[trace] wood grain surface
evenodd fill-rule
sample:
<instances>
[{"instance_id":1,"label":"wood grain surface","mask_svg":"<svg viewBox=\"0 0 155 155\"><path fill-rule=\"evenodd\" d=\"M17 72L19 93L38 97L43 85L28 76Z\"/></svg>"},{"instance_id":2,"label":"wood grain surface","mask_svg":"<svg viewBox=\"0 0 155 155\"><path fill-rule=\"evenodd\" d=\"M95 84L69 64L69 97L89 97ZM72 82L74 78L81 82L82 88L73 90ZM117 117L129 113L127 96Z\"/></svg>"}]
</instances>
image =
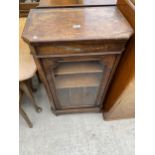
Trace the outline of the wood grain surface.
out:
<instances>
[{"instance_id":1,"label":"wood grain surface","mask_svg":"<svg viewBox=\"0 0 155 155\"><path fill-rule=\"evenodd\" d=\"M88 40L93 40L116 39L128 39L132 35L133 31L131 27L127 21L121 13L117 8L118 7L92 7L88 8L72 8L50 9L32 9L29 14L28 19L26 23L26 27L23 34L25 39L31 42L48 42L65 41Z\"/></svg>"}]
</instances>

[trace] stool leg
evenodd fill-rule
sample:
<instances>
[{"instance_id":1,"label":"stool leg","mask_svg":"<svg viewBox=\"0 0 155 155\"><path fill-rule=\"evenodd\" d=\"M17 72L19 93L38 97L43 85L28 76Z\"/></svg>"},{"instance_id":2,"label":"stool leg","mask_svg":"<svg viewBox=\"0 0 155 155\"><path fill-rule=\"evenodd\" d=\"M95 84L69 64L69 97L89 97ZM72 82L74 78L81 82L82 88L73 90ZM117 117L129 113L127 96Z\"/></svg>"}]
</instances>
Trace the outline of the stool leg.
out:
<instances>
[{"instance_id":1,"label":"stool leg","mask_svg":"<svg viewBox=\"0 0 155 155\"><path fill-rule=\"evenodd\" d=\"M25 112L22 108L21 105L22 104L21 101L23 93L20 88L19 90L19 96L20 94L19 98L20 96L19 101L19 111L22 116L30 128L34 127L33 126L33 125Z\"/></svg>"},{"instance_id":2,"label":"stool leg","mask_svg":"<svg viewBox=\"0 0 155 155\"><path fill-rule=\"evenodd\" d=\"M32 104L37 112L41 112L42 110L42 108L37 105L33 96L33 94L31 89L28 83L28 81L24 81L20 83L20 87L28 97L31 101Z\"/></svg>"},{"instance_id":3,"label":"stool leg","mask_svg":"<svg viewBox=\"0 0 155 155\"><path fill-rule=\"evenodd\" d=\"M33 92L36 92L38 90L40 83L39 79L38 74L35 74L32 78L28 80L29 84L30 87Z\"/></svg>"},{"instance_id":4,"label":"stool leg","mask_svg":"<svg viewBox=\"0 0 155 155\"><path fill-rule=\"evenodd\" d=\"M33 126L33 125L25 112L21 107L20 105L19 109L20 113L23 117L27 123L30 128L34 127Z\"/></svg>"}]
</instances>

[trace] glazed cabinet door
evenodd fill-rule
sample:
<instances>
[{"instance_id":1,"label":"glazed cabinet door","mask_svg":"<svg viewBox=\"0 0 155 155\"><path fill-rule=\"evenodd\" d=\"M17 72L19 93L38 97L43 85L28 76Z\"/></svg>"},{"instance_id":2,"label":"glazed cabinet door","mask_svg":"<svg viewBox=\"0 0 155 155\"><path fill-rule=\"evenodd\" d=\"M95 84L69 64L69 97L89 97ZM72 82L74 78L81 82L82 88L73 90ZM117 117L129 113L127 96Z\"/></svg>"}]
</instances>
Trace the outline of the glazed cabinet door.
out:
<instances>
[{"instance_id":1,"label":"glazed cabinet door","mask_svg":"<svg viewBox=\"0 0 155 155\"><path fill-rule=\"evenodd\" d=\"M52 58L47 58L42 60L43 65L48 82L54 99L55 105L58 110L71 108L90 108L97 107L101 106L105 88L109 79L115 60L115 55L111 55L107 56L101 56L100 58L96 59L85 59L83 60L78 58L70 60L64 60L66 59L60 60L56 60Z\"/></svg>"}]
</instances>

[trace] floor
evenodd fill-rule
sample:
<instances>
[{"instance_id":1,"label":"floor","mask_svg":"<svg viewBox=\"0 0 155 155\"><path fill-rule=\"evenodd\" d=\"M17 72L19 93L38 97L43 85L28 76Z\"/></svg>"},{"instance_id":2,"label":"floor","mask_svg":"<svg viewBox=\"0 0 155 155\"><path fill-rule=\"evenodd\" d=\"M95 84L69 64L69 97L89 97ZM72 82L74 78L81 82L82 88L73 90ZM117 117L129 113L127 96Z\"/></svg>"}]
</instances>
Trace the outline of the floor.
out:
<instances>
[{"instance_id":1,"label":"floor","mask_svg":"<svg viewBox=\"0 0 155 155\"><path fill-rule=\"evenodd\" d=\"M43 108L43 112L38 114L29 103L29 100L24 96L23 102L23 106L30 118L33 123L33 128L31 129L29 128L21 116L20 116L19 120L20 140L19 138L20 145L19 154L22 155L134 155L134 123L134 119L111 121L103 121L102 114L98 113L76 114L72 114L56 116L52 114L45 91L42 84L39 89L35 94L35 97L39 105Z\"/></svg>"}]
</instances>

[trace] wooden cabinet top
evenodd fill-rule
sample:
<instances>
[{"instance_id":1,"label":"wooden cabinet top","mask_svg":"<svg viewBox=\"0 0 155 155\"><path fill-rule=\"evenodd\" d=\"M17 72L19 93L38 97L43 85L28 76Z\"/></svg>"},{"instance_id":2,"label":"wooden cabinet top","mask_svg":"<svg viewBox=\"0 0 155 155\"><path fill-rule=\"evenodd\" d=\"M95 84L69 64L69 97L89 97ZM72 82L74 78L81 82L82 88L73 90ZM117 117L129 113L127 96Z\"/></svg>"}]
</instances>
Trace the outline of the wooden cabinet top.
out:
<instances>
[{"instance_id":1,"label":"wooden cabinet top","mask_svg":"<svg viewBox=\"0 0 155 155\"><path fill-rule=\"evenodd\" d=\"M131 27L125 18L116 6L112 6L110 7L95 7L65 8L57 9L59 8L53 9L32 9L29 14L23 33L23 37L26 41L31 42L53 42L66 41L99 40L115 39L114 40L120 39L127 40L132 35L133 31Z\"/></svg>"},{"instance_id":2,"label":"wooden cabinet top","mask_svg":"<svg viewBox=\"0 0 155 155\"><path fill-rule=\"evenodd\" d=\"M100 5L114 5L116 4L116 0L40 0L38 8L39 7L59 7L74 6L85 6Z\"/></svg>"}]
</instances>

